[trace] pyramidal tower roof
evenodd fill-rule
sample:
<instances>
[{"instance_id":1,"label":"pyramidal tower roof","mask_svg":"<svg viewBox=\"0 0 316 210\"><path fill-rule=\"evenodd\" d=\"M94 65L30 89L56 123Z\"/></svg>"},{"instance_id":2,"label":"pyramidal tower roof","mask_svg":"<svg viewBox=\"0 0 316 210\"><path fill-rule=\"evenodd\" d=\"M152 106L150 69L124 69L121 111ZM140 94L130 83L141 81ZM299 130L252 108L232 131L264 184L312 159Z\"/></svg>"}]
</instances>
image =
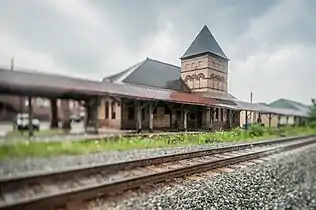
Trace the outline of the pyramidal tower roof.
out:
<instances>
[{"instance_id":1,"label":"pyramidal tower roof","mask_svg":"<svg viewBox=\"0 0 316 210\"><path fill-rule=\"evenodd\" d=\"M208 53L210 53L218 56L224 59L229 60L229 59L225 54L219 45L210 31L206 25L205 25L192 43L184 54L180 59L183 59L197 55Z\"/></svg>"}]
</instances>

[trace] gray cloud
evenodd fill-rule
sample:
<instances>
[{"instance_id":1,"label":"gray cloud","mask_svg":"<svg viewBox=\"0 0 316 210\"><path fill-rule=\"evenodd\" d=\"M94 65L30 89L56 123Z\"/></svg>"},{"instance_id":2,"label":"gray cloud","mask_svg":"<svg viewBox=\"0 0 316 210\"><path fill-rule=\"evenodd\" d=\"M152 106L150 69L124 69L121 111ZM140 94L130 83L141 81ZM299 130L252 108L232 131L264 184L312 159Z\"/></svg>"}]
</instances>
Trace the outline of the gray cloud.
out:
<instances>
[{"instance_id":1,"label":"gray cloud","mask_svg":"<svg viewBox=\"0 0 316 210\"><path fill-rule=\"evenodd\" d=\"M255 99L259 101L270 101L281 97L285 97L306 102L314 95L312 90L316 88L312 80L316 63L314 59L316 48L316 28L313 23L315 16L316 2L307 0L271 0L259 1L245 0L237 1L231 0L223 1L197 0L169 1L165 0L157 1L149 0L127 1L123 0L93 1L61 1L37 0L26 2L15 0L5 0L0 2L0 22L3 32L0 36L0 44L5 45L6 49L0 49L0 65L6 63L10 56L15 56L21 66L36 68L47 68L46 71L57 71L63 73L85 75L92 78L99 79L106 75L115 73L143 59L147 56L180 65L179 58L183 53L203 26L208 25L223 49L231 59L229 74L229 87L231 92L240 98L246 100L250 91L254 92Z\"/></svg>"}]
</instances>

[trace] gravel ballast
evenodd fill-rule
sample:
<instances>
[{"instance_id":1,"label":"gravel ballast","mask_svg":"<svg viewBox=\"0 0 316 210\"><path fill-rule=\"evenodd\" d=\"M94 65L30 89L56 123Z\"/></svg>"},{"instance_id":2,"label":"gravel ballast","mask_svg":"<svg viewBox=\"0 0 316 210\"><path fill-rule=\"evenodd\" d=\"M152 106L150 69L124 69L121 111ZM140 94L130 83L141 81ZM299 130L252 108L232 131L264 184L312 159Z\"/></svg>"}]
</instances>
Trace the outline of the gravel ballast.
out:
<instances>
[{"instance_id":1,"label":"gravel ballast","mask_svg":"<svg viewBox=\"0 0 316 210\"><path fill-rule=\"evenodd\" d=\"M64 155L48 157L42 157L16 158L4 159L0 160L0 176L13 176L19 174L33 172L39 172L52 171L70 167L91 166L99 164L107 164L139 159L181 153L186 152L190 152L208 149L231 146L240 144L244 144L245 142L229 142L221 143L216 142L202 145L196 145L176 147L163 148L147 149L138 149L122 151L108 151L96 153L77 155Z\"/></svg>"},{"instance_id":2,"label":"gravel ballast","mask_svg":"<svg viewBox=\"0 0 316 210\"><path fill-rule=\"evenodd\" d=\"M13 158L5 160L0 160L0 176L15 175L22 173L32 172L37 171L46 171L57 170L63 168L78 166L100 164L113 163L144 158L173 154L187 152L191 152L201 150L236 145L240 143L218 143L195 146L187 146L166 148L146 149L135 150L117 151L108 151L100 153L87 154L81 155L68 155L58 156L43 158Z\"/></svg>"},{"instance_id":3,"label":"gravel ballast","mask_svg":"<svg viewBox=\"0 0 316 210\"><path fill-rule=\"evenodd\" d=\"M186 180L181 179L170 185L164 185L149 192L139 192L122 200L116 201L97 200L88 204L84 209L129 209L134 210L142 209L146 210L159 209L205 209L209 210L216 209L285 209L316 209L316 146L315 144L307 148L301 149L277 155L269 161L229 173L224 173L217 176L196 181Z\"/></svg>"}]
</instances>

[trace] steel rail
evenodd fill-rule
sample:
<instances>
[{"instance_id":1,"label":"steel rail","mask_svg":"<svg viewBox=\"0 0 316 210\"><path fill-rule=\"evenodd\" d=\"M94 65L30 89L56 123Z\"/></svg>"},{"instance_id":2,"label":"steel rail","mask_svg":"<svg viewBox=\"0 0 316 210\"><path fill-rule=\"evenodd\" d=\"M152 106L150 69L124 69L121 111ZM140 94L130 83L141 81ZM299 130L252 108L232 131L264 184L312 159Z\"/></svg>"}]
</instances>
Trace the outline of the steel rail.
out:
<instances>
[{"instance_id":1,"label":"steel rail","mask_svg":"<svg viewBox=\"0 0 316 210\"><path fill-rule=\"evenodd\" d=\"M167 179L179 177L217 168L222 167L240 162L265 156L275 153L303 146L316 142L316 138L309 139L310 135L305 141L275 148L259 152L253 152L249 154L235 156L237 157L225 158L220 160L210 161L206 163L202 163L176 169L169 170L164 172L160 172L148 175L142 175L130 178L121 179L113 182L102 184L95 184L83 187L79 189L63 191L64 192L45 196L15 203L8 203L3 206L0 206L0 209L24 209L20 207L27 205L46 207L50 205L55 205L59 203L63 204L70 200L82 200L94 198L109 193L107 192L112 192L131 189L144 185L163 181ZM284 140L268 141L269 142L276 142L281 143L289 142ZM293 141L303 138L301 137L297 138L290 138Z\"/></svg>"},{"instance_id":2,"label":"steel rail","mask_svg":"<svg viewBox=\"0 0 316 210\"><path fill-rule=\"evenodd\" d=\"M36 179L52 178L58 178L62 176L70 176L75 175L78 173L83 173L90 174L100 170L105 171L111 172L121 170L126 170L134 168L141 167L158 164L186 159L228 152L255 147L256 146L264 146L272 144L284 143L316 136L316 135L303 135L305 136L286 137L276 139L259 141L257 142L245 143L232 146L222 147L202 150L190 152L179 153L177 154L165 155L148 158L132 160L124 162L120 162L107 164L99 164L86 166L72 167L68 167L64 169L57 170L46 172L36 172L24 174L21 174L17 176L12 176L0 177L0 186L6 184L10 182L15 182L32 181Z\"/></svg>"}]
</instances>

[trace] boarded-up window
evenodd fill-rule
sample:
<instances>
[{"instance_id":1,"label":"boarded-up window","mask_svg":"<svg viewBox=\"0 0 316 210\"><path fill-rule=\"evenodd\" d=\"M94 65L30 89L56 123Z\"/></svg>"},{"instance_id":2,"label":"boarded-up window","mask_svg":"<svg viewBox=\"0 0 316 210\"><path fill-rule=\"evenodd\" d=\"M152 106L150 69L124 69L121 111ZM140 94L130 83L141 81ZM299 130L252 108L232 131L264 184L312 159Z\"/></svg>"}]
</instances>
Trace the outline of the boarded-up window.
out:
<instances>
[{"instance_id":1,"label":"boarded-up window","mask_svg":"<svg viewBox=\"0 0 316 210\"><path fill-rule=\"evenodd\" d=\"M142 120L145 120L145 116L147 114L144 112L148 111L144 108L142 110Z\"/></svg>"},{"instance_id":2,"label":"boarded-up window","mask_svg":"<svg viewBox=\"0 0 316 210\"><path fill-rule=\"evenodd\" d=\"M116 117L116 110L115 103L114 100L111 104L111 119L115 119Z\"/></svg>"},{"instance_id":3,"label":"boarded-up window","mask_svg":"<svg viewBox=\"0 0 316 210\"><path fill-rule=\"evenodd\" d=\"M129 106L131 107L128 107L128 120L134 120L135 118L135 108L133 106Z\"/></svg>"},{"instance_id":4,"label":"boarded-up window","mask_svg":"<svg viewBox=\"0 0 316 210\"><path fill-rule=\"evenodd\" d=\"M171 111L169 107L168 106L164 106L164 114L166 115L170 115L171 113Z\"/></svg>"},{"instance_id":5,"label":"boarded-up window","mask_svg":"<svg viewBox=\"0 0 316 210\"><path fill-rule=\"evenodd\" d=\"M109 103L107 100L105 103L105 119L108 119L109 117Z\"/></svg>"}]
</instances>

